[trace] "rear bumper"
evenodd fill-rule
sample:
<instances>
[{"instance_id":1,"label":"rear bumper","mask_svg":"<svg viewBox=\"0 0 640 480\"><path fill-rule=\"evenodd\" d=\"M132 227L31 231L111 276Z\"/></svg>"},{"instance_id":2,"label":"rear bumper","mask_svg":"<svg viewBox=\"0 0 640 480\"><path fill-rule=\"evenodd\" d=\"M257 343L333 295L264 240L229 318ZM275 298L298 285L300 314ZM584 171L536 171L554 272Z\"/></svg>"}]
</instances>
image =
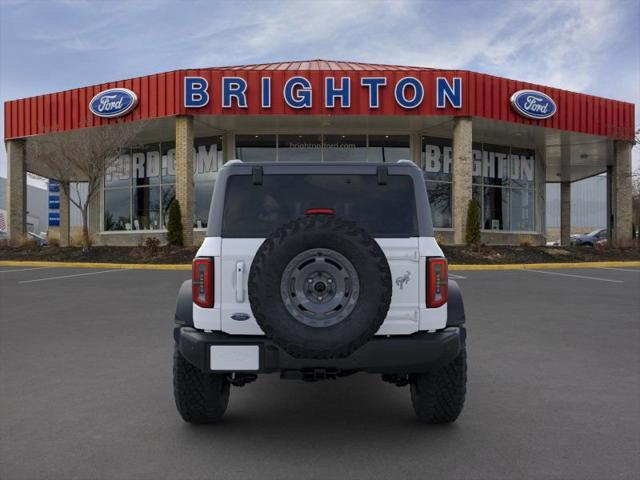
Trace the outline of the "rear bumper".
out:
<instances>
[{"instance_id":1,"label":"rear bumper","mask_svg":"<svg viewBox=\"0 0 640 480\"><path fill-rule=\"evenodd\" d=\"M371 373L394 374L418 373L436 369L451 362L459 353L465 340L466 332L464 327L450 327L435 333L419 332L411 335L374 338L347 357L335 359L319 359L297 358L292 356L264 336L246 336L230 335L219 332L208 333L189 327L179 326L174 329L174 338L181 354L191 363L204 372L211 372L211 347L220 346L254 346L258 348L258 367L247 372L264 373L295 371L301 372L322 370L336 374L362 371ZM234 371L233 369L215 371Z\"/></svg>"}]
</instances>

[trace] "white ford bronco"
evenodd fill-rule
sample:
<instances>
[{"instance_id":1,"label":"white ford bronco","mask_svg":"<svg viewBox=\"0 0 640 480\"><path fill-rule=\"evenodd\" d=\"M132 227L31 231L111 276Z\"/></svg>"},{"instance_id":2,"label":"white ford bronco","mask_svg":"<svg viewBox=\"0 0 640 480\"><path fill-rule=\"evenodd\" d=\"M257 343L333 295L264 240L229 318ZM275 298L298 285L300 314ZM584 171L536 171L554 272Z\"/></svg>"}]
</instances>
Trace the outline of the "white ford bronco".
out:
<instances>
[{"instance_id":1,"label":"white ford bronco","mask_svg":"<svg viewBox=\"0 0 640 480\"><path fill-rule=\"evenodd\" d=\"M233 159L220 170L213 195L205 239L193 262L192 278L180 288L175 316L174 391L177 408L184 421L195 423L219 422L227 407L231 386L242 386L267 373L279 373L281 378L311 381L341 377L358 372L378 373L384 381L409 387L416 416L426 423L454 422L463 408L466 388L465 314L458 284L448 279L447 262L434 237L424 176L415 164L405 159L393 164L349 163L245 163Z\"/></svg>"}]
</instances>

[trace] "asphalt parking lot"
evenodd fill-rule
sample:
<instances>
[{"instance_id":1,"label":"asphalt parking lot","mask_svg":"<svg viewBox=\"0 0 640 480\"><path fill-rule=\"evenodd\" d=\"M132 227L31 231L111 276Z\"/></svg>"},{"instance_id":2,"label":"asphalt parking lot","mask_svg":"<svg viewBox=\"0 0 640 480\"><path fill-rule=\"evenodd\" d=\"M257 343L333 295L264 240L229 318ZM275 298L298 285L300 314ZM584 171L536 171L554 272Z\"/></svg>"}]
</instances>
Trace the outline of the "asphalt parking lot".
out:
<instances>
[{"instance_id":1,"label":"asphalt parking lot","mask_svg":"<svg viewBox=\"0 0 640 480\"><path fill-rule=\"evenodd\" d=\"M1 267L0 278L0 479L230 479L235 478L320 479L355 478L520 479L528 478L579 479L638 478L640 459L640 268L519 271L455 271L464 294L468 318L469 380L466 408L454 426L428 427L415 421L407 389L383 383L377 376L358 375L334 381L305 383L264 376L253 384L232 390L229 410L223 424L198 428L183 423L175 411L171 389L172 321L175 293L189 271L161 271Z\"/></svg>"}]
</instances>

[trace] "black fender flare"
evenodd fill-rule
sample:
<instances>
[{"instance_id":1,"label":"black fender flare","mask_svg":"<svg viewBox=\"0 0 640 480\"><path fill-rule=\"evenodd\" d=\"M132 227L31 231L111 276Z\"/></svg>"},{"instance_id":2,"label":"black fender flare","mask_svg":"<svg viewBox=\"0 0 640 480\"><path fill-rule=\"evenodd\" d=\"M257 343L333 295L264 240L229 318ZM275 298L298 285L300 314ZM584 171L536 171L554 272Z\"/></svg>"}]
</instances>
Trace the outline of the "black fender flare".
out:
<instances>
[{"instance_id":1,"label":"black fender flare","mask_svg":"<svg viewBox=\"0 0 640 480\"><path fill-rule=\"evenodd\" d=\"M448 289L447 312L447 326L459 326L465 324L466 320L462 295L460 288L456 282L452 280L448 280Z\"/></svg>"},{"instance_id":2,"label":"black fender flare","mask_svg":"<svg viewBox=\"0 0 640 480\"><path fill-rule=\"evenodd\" d=\"M193 321L192 285L192 280L185 280L182 284L179 290L177 299L175 315L174 319L175 323L184 326L194 326Z\"/></svg>"}]
</instances>

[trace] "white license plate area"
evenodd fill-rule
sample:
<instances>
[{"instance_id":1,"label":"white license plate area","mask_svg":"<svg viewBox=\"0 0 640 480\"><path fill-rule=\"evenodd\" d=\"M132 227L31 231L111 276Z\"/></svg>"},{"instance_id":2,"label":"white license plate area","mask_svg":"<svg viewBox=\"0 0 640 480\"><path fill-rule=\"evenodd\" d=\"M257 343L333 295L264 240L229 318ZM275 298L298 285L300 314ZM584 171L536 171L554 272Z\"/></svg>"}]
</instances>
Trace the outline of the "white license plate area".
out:
<instances>
[{"instance_id":1,"label":"white license plate area","mask_svg":"<svg viewBox=\"0 0 640 480\"><path fill-rule=\"evenodd\" d=\"M259 369L259 345L212 345L210 348L210 369L213 371L255 371Z\"/></svg>"}]
</instances>

